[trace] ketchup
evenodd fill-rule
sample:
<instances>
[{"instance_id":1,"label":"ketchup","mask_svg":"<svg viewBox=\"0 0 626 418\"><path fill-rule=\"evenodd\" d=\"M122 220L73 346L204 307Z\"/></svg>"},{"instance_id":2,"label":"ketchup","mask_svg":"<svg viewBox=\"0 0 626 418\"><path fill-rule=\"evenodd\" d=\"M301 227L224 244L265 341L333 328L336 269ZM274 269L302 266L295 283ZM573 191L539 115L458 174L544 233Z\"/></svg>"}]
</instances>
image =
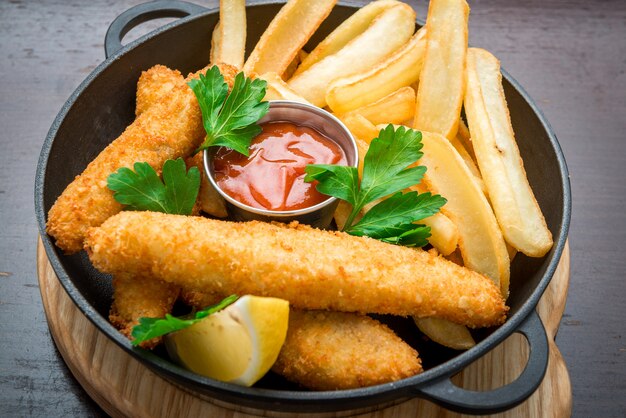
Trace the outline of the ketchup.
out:
<instances>
[{"instance_id":1,"label":"ketchup","mask_svg":"<svg viewBox=\"0 0 626 418\"><path fill-rule=\"evenodd\" d=\"M262 132L252 140L248 157L227 148L219 148L213 161L215 179L220 188L231 197L247 205L258 208L276 211L286 211L306 208L317 204L329 198L315 190L315 183L304 183L305 167L309 164L347 164L347 159L342 149L333 141L310 127L302 126L287 122L269 122L261 125Z\"/></svg>"}]
</instances>

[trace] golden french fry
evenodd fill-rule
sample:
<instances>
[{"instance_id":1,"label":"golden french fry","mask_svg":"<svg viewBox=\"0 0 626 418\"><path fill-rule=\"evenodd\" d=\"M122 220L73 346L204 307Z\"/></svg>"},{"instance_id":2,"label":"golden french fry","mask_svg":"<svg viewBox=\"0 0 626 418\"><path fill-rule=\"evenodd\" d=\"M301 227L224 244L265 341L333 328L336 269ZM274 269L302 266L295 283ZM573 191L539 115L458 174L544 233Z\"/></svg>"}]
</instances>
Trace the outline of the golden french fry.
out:
<instances>
[{"instance_id":1,"label":"golden french fry","mask_svg":"<svg viewBox=\"0 0 626 418\"><path fill-rule=\"evenodd\" d=\"M295 72L300 64L301 62L301 56L300 52L295 55L295 56L291 62L281 76L282 80L287 80L292 77Z\"/></svg>"},{"instance_id":2,"label":"golden french fry","mask_svg":"<svg viewBox=\"0 0 626 418\"><path fill-rule=\"evenodd\" d=\"M450 218L441 212L439 212L418 222L421 223L431 228L431 235L428 239L429 242L441 255L448 256L454 252L457 248L459 240L459 234L457 226L450 219ZM408 189L422 193L431 192L423 182L412 186Z\"/></svg>"},{"instance_id":3,"label":"golden french fry","mask_svg":"<svg viewBox=\"0 0 626 418\"><path fill-rule=\"evenodd\" d=\"M462 142L465 147L468 148L467 144L471 141L471 138L469 129L463 120L464 119L460 119L459 122L457 134L457 138L459 138ZM470 152L470 149L468 149L468 152Z\"/></svg>"},{"instance_id":4,"label":"golden french fry","mask_svg":"<svg viewBox=\"0 0 626 418\"><path fill-rule=\"evenodd\" d=\"M487 191L480 172L475 162L464 146L458 138L458 134L455 138L450 139L450 141L454 148L455 148L466 164L470 172L474 176L482 191L488 197Z\"/></svg>"},{"instance_id":5,"label":"golden french fry","mask_svg":"<svg viewBox=\"0 0 626 418\"><path fill-rule=\"evenodd\" d=\"M548 229L540 208L529 185L514 135L501 81L500 65L498 60L486 50L471 48L468 54L467 79L467 90L465 100L465 108L470 128L475 153L494 211L507 242L520 251L529 256L540 257L546 254L553 244L551 233Z\"/></svg>"},{"instance_id":6,"label":"golden french fry","mask_svg":"<svg viewBox=\"0 0 626 418\"><path fill-rule=\"evenodd\" d=\"M510 261L512 262L514 258L517 253L518 252L516 248L512 247L511 245L507 243L507 253L508 251Z\"/></svg>"},{"instance_id":7,"label":"golden french fry","mask_svg":"<svg viewBox=\"0 0 626 418\"><path fill-rule=\"evenodd\" d=\"M344 124L356 138L361 140L368 145L371 141L373 139L377 137L380 131L378 128L362 115L354 113L343 115L336 115ZM361 150L359 150L359 154L362 154Z\"/></svg>"},{"instance_id":8,"label":"golden french fry","mask_svg":"<svg viewBox=\"0 0 626 418\"><path fill-rule=\"evenodd\" d=\"M257 77L264 80L267 82L266 93L264 100L268 101L271 100L290 100L308 104L310 104L308 101L299 95L289 87L279 75L275 73L266 73Z\"/></svg>"},{"instance_id":9,"label":"golden french fry","mask_svg":"<svg viewBox=\"0 0 626 418\"><path fill-rule=\"evenodd\" d=\"M367 71L338 79L332 82L326 94L326 100L330 108L335 112L345 113L373 102L402 87L414 84L419 78L422 66L426 42L426 30L422 28L403 46L395 51L385 59Z\"/></svg>"},{"instance_id":10,"label":"golden french fry","mask_svg":"<svg viewBox=\"0 0 626 418\"><path fill-rule=\"evenodd\" d=\"M448 255L455 251L457 247L459 238L459 234L456 226L447 216L440 212L421 220L417 223L423 224L431 228L431 235L427 241L443 255ZM359 157L359 175L362 176L362 169L365 155L368 151L369 145L367 142L362 140L357 137L356 140ZM424 193L429 191L423 183L412 186L408 189L421 193ZM343 229L347 215L344 217L341 211L338 216L336 215L335 220L338 225L340 221ZM364 214L381 200L377 200L366 205L362 211ZM376 133L374 137L378 136L378 132L388 125L378 125L372 130ZM369 135L373 134L368 128ZM345 211L347 209L341 208Z\"/></svg>"},{"instance_id":11,"label":"golden french fry","mask_svg":"<svg viewBox=\"0 0 626 418\"><path fill-rule=\"evenodd\" d=\"M326 106L326 93L330 83L336 79L370 69L408 41L414 32L415 24L415 13L411 7L401 2L381 12L364 31L335 53L325 57L290 79L288 83L292 88L316 106L322 107Z\"/></svg>"},{"instance_id":12,"label":"golden french fry","mask_svg":"<svg viewBox=\"0 0 626 418\"><path fill-rule=\"evenodd\" d=\"M457 225L459 236L459 245L465 266L475 271L485 274L499 284L502 294L506 298L508 294L510 270L509 258L503 236L489 203L462 158L446 138L439 134L422 131L423 155L418 164L428 167L423 179L428 189L445 197L448 201L441 210Z\"/></svg>"},{"instance_id":13,"label":"golden french fry","mask_svg":"<svg viewBox=\"0 0 626 418\"><path fill-rule=\"evenodd\" d=\"M458 228L456 226L445 214L439 212L418 222L431 228L431 235L428 239L428 241L433 247L437 249L439 253L445 256L454 252L458 246L459 236Z\"/></svg>"},{"instance_id":14,"label":"golden french fry","mask_svg":"<svg viewBox=\"0 0 626 418\"><path fill-rule=\"evenodd\" d=\"M353 207L346 201L340 200L340 201L335 211L333 216L338 230L342 231L350 214Z\"/></svg>"},{"instance_id":15,"label":"golden french fry","mask_svg":"<svg viewBox=\"0 0 626 418\"><path fill-rule=\"evenodd\" d=\"M245 51L246 37L246 19L245 0L220 0L219 21L214 30L211 45L211 50L210 59L212 63L226 63L234 66L240 69L243 68Z\"/></svg>"},{"instance_id":16,"label":"golden french fry","mask_svg":"<svg viewBox=\"0 0 626 418\"><path fill-rule=\"evenodd\" d=\"M222 42L221 37L220 22L218 21L212 33L211 45L210 56L210 64L217 64L218 60L221 55L221 50Z\"/></svg>"},{"instance_id":17,"label":"golden french fry","mask_svg":"<svg viewBox=\"0 0 626 418\"><path fill-rule=\"evenodd\" d=\"M466 350L476 345L476 344L467 327L442 319L434 317L418 318L414 316L414 320L421 332L437 343L450 348L458 350Z\"/></svg>"},{"instance_id":18,"label":"golden french fry","mask_svg":"<svg viewBox=\"0 0 626 418\"><path fill-rule=\"evenodd\" d=\"M362 178L363 171L364 161L365 156L369 148L369 144L366 142L358 138L354 138L357 146L358 156L358 173L360 178Z\"/></svg>"},{"instance_id":19,"label":"golden french fry","mask_svg":"<svg viewBox=\"0 0 626 418\"><path fill-rule=\"evenodd\" d=\"M282 75L299 51L303 47L325 18L329 15L337 0L289 0L281 9L271 22L252 52L244 64L244 72L248 74L255 73L260 74L272 72Z\"/></svg>"},{"instance_id":20,"label":"golden french fry","mask_svg":"<svg viewBox=\"0 0 626 418\"><path fill-rule=\"evenodd\" d=\"M403 87L372 103L349 112L362 115L372 123L376 125L385 123L398 124L413 117L415 109L415 91L410 87Z\"/></svg>"},{"instance_id":21,"label":"golden french fry","mask_svg":"<svg viewBox=\"0 0 626 418\"><path fill-rule=\"evenodd\" d=\"M307 69L322 59L337 52L362 33L370 26L373 20L377 17L385 10L398 4L400 2L393 0L381 0L370 3L366 6L361 8L338 26L321 42L320 42L310 54L302 60L301 66L297 69L296 74L300 73Z\"/></svg>"},{"instance_id":22,"label":"golden french fry","mask_svg":"<svg viewBox=\"0 0 626 418\"><path fill-rule=\"evenodd\" d=\"M468 24L469 8L465 0L431 0L426 23L427 35L427 40L423 66L420 76L417 98L414 125L416 129L439 133L450 139L456 135L463 99L465 79L464 74L466 56L468 41Z\"/></svg>"}]
</instances>

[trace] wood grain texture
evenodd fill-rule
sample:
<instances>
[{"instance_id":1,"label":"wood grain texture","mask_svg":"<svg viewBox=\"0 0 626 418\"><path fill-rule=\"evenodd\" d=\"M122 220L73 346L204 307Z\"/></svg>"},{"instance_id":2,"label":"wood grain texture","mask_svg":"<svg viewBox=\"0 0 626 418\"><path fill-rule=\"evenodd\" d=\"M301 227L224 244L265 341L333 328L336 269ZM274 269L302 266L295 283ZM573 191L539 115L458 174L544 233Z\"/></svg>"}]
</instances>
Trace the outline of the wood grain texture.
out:
<instances>
[{"instance_id":1,"label":"wood grain texture","mask_svg":"<svg viewBox=\"0 0 626 418\"><path fill-rule=\"evenodd\" d=\"M52 335L60 352L74 375L89 394L111 416L180 417L210 416L215 417L294 416L289 414L238 408L212 399L201 399L175 386L151 371L116 345L95 328L74 304L61 286L54 273L40 241L38 248L37 260L39 281L44 307ZM526 402L511 410L493 417L518 418L532 416L568 417L571 413L571 386L566 366L554 340L565 304L569 279L570 254L567 246L554 277L538 306L538 311L545 325L550 345L550 356L546 376L537 391ZM522 336L514 334L489 353L472 364L455 377L455 383L464 388L474 390L489 390L511 382L523 371L528 357L527 344ZM417 398L409 401L377 411L362 413L353 411L315 415L324 417L357 416L362 418L407 416L456 418L464 416L443 409L429 402ZM311 414L296 414L295 416L312 416Z\"/></svg>"},{"instance_id":2,"label":"wood grain texture","mask_svg":"<svg viewBox=\"0 0 626 418\"><path fill-rule=\"evenodd\" d=\"M557 340L570 371L573 394L573 417L626 417L626 295L624 244L626 240L626 217L623 209L626 202L626 141L622 138L626 129L626 2L622 0L470 0L470 44L491 50L536 101L552 125L565 152L571 176L574 208L570 234L572 269L569 295ZM33 177L40 149L53 119L73 90L104 59L103 40L107 27L120 12L146 0L0 0L0 285L0 416L105 416L70 374L52 342L41 303L36 272L37 225L33 213ZM423 19L428 1L409 0ZM135 38L163 21L144 25L126 36ZM218 0L189 0L199 4L215 6ZM350 0L348 4L364 5L367 0Z\"/></svg>"}]
</instances>

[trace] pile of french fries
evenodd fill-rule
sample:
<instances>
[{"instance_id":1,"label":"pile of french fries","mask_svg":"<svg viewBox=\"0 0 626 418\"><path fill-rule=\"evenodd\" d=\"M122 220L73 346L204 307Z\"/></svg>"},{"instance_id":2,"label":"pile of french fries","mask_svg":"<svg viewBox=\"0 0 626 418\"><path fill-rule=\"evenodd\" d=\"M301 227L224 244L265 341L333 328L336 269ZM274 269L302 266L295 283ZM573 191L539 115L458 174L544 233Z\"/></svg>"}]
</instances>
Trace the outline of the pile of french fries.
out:
<instances>
[{"instance_id":1,"label":"pile of french fries","mask_svg":"<svg viewBox=\"0 0 626 418\"><path fill-rule=\"evenodd\" d=\"M430 243L439 253L491 278L499 286L504 297L509 294L510 261L518 251L532 257L543 257L553 245L552 237L528 182L515 138L503 89L499 61L486 50L468 47L468 28L469 8L465 0L431 0L425 26L415 32L415 12L406 4L393 0L377 0L360 9L341 24L308 54L302 48L335 6L336 0L289 0L272 21L245 62L245 0L221 0L220 22L213 34L211 61L229 63L242 69L247 75L264 79L268 84L266 100L285 99L308 103L325 108L341 119L357 139L361 159L381 128L389 124L403 125L422 131L424 156L415 163L428 167L423 183L412 188L420 192L428 191L444 196L448 201L439 213L421 222L431 227ZM416 319L417 326L434 341L456 349L466 349L476 344L465 327L434 318ZM334 216L340 228L351 209L342 202ZM467 123L460 117L464 107Z\"/></svg>"}]
</instances>

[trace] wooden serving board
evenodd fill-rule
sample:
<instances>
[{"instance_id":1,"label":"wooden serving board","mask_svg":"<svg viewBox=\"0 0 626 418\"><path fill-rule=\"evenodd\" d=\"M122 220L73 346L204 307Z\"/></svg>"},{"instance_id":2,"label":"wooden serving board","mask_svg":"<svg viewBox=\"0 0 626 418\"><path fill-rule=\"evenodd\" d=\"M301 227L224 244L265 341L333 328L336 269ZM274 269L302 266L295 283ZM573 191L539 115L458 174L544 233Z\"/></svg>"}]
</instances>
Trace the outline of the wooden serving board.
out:
<instances>
[{"instance_id":1,"label":"wooden serving board","mask_svg":"<svg viewBox=\"0 0 626 418\"><path fill-rule=\"evenodd\" d=\"M75 377L94 400L111 416L156 417L189 417L208 416L212 417L289 416L311 417L313 414L291 414L245 409L233 410L234 406L221 403L215 399L203 399L172 384L150 370L107 338L83 315L61 286L50 264L40 240L37 259L39 282L45 311L52 336L62 356ZM570 256L567 244L553 279L538 305L538 311L546 328L550 346L550 354L546 376L537 391L525 403L496 417L566 417L571 415L572 398L570 381L566 366L554 340L565 306L569 277ZM464 370L454 380L456 384L467 389L484 390L498 387L515 379L522 371L528 357L526 340L518 334L514 334L500 345ZM445 410L430 402L420 399L413 399L374 412L350 411L323 415L331 417L353 415L361 418L420 417L458 417L462 415Z\"/></svg>"}]
</instances>

